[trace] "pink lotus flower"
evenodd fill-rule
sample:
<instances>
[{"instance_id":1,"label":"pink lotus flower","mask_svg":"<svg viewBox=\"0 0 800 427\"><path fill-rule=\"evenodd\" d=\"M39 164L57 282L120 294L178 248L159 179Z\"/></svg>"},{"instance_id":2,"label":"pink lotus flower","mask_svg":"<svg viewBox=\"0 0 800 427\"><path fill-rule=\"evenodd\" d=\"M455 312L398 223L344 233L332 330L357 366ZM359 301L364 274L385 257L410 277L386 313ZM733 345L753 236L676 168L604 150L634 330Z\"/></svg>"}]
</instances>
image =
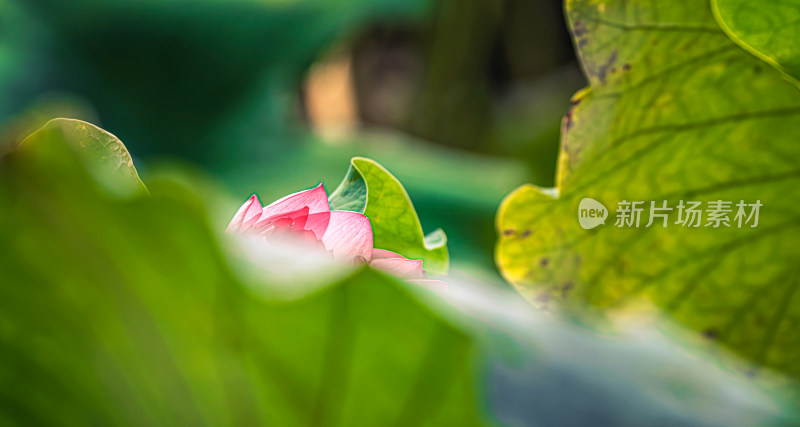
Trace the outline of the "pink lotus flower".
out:
<instances>
[{"instance_id":1,"label":"pink lotus flower","mask_svg":"<svg viewBox=\"0 0 800 427\"><path fill-rule=\"evenodd\" d=\"M253 234L264 237L267 243L280 241L287 238L308 243L317 249L327 251L337 260L350 264L368 263L371 267L395 275L426 287L435 288L446 288L446 282L427 279L422 260L410 260L397 253L381 249L373 248L373 233L370 221L363 213L348 211L331 211L327 193L321 182L317 187L289 195L263 207L255 194L250 197L235 214L226 231L232 233L240 233Z\"/></svg>"}]
</instances>

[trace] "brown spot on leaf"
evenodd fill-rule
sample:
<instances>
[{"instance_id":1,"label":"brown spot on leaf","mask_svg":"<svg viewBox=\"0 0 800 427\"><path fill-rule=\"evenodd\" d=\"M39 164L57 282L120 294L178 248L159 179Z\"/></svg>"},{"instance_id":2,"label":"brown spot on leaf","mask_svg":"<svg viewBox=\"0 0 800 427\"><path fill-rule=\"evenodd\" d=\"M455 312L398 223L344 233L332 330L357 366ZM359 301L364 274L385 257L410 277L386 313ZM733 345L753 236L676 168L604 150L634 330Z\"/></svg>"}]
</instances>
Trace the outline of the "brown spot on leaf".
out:
<instances>
[{"instance_id":1,"label":"brown spot on leaf","mask_svg":"<svg viewBox=\"0 0 800 427\"><path fill-rule=\"evenodd\" d=\"M532 230L528 229L525 229L520 235L521 238L525 238L531 235L532 234Z\"/></svg>"},{"instance_id":2,"label":"brown spot on leaf","mask_svg":"<svg viewBox=\"0 0 800 427\"><path fill-rule=\"evenodd\" d=\"M516 233L517 232L513 229L505 229L507 230L503 230L503 235L506 236L510 236Z\"/></svg>"},{"instance_id":3,"label":"brown spot on leaf","mask_svg":"<svg viewBox=\"0 0 800 427\"><path fill-rule=\"evenodd\" d=\"M597 67L593 74L595 74L600 81L600 82L604 84L609 71L617 59L617 52L615 49L611 54L606 62Z\"/></svg>"},{"instance_id":4,"label":"brown spot on leaf","mask_svg":"<svg viewBox=\"0 0 800 427\"><path fill-rule=\"evenodd\" d=\"M574 106L569 109L565 115L563 120L562 121L562 133L563 133L571 129L573 124L573 112Z\"/></svg>"},{"instance_id":5,"label":"brown spot on leaf","mask_svg":"<svg viewBox=\"0 0 800 427\"><path fill-rule=\"evenodd\" d=\"M584 21L575 21L573 24L572 32L576 38L582 37L582 36L587 34L588 30L583 22Z\"/></svg>"}]
</instances>

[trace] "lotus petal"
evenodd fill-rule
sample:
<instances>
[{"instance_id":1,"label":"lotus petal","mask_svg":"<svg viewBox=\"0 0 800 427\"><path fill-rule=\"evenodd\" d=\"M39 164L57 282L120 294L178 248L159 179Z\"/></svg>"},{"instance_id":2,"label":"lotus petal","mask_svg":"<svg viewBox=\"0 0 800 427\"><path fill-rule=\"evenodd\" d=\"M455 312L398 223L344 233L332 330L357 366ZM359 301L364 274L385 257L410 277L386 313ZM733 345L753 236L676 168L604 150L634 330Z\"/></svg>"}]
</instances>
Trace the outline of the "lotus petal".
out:
<instances>
[{"instance_id":1,"label":"lotus petal","mask_svg":"<svg viewBox=\"0 0 800 427\"><path fill-rule=\"evenodd\" d=\"M406 279L424 279L423 263L422 260L410 260L403 257L397 258L383 258L375 259L373 250L373 258L370 262L370 266L374 268L397 276Z\"/></svg>"},{"instance_id":2,"label":"lotus petal","mask_svg":"<svg viewBox=\"0 0 800 427\"><path fill-rule=\"evenodd\" d=\"M263 209L262 219L266 219L273 216L297 211L308 206L308 214L313 214L323 212L330 212L330 208L327 193L322 183L313 188L288 195L270 204Z\"/></svg>"},{"instance_id":3,"label":"lotus petal","mask_svg":"<svg viewBox=\"0 0 800 427\"><path fill-rule=\"evenodd\" d=\"M371 224L368 218L361 213L348 211L331 211L327 229L322 239L326 249L332 251L335 258L348 262L355 262L359 259L366 261L371 259L373 246L373 237Z\"/></svg>"},{"instance_id":4,"label":"lotus petal","mask_svg":"<svg viewBox=\"0 0 800 427\"><path fill-rule=\"evenodd\" d=\"M262 204L254 193L239 209L234 216L226 230L228 232L242 232L251 228L259 219L263 212Z\"/></svg>"}]
</instances>

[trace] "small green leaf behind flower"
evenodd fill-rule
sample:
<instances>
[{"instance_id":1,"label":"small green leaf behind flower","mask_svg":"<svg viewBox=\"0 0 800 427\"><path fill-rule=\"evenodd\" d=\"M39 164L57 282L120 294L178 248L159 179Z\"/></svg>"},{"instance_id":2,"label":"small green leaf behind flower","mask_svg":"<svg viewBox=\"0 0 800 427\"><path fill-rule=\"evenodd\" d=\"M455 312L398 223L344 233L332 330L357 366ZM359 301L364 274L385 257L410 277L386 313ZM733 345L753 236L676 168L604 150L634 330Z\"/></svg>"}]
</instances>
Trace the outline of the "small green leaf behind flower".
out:
<instances>
[{"instance_id":1,"label":"small green leaf behind flower","mask_svg":"<svg viewBox=\"0 0 800 427\"><path fill-rule=\"evenodd\" d=\"M443 230L437 229L425 237L419 218L407 193L398 180L382 166L373 160L359 157L351 159L350 168L341 184L330 196L331 209L342 210L350 210L364 213L372 223L375 247L396 252L410 259L422 259L426 270L433 274L445 274L449 266L449 257L447 247L447 238Z\"/></svg>"}]
</instances>

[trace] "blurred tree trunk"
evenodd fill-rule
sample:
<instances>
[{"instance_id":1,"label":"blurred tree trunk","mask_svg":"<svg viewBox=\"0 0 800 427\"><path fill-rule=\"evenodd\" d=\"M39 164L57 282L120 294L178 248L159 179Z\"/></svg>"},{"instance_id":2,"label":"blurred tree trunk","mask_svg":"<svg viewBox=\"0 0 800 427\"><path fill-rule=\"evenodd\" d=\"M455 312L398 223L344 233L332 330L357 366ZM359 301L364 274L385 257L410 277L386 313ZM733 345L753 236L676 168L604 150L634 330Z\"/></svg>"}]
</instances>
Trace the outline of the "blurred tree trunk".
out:
<instances>
[{"instance_id":1,"label":"blurred tree trunk","mask_svg":"<svg viewBox=\"0 0 800 427\"><path fill-rule=\"evenodd\" d=\"M429 21L410 23L394 22L369 28L356 37L353 43L353 82L360 117L366 125L376 125L395 128L433 142L485 153L508 154L496 138L506 138L497 134L497 125L508 127L504 117L499 117L509 108L498 108L508 101L520 108L520 99L527 104L534 104L541 100L528 98L530 84L550 84L564 79L541 79L555 73L564 73L565 67L577 69L570 39L565 27L560 0L476 0L466 1L438 0ZM524 118L515 127L525 127L525 122L536 122L537 117ZM553 120L553 128L557 132L561 120Z\"/></svg>"},{"instance_id":2,"label":"blurred tree trunk","mask_svg":"<svg viewBox=\"0 0 800 427\"><path fill-rule=\"evenodd\" d=\"M410 106L406 120L407 126L411 132L440 143L471 149L479 150L491 126L491 108L490 67L491 52L497 41L503 3L499 0L474 0L467 2L442 0L438 2L426 52L426 71L421 90Z\"/></svg>"}]
</instances>

